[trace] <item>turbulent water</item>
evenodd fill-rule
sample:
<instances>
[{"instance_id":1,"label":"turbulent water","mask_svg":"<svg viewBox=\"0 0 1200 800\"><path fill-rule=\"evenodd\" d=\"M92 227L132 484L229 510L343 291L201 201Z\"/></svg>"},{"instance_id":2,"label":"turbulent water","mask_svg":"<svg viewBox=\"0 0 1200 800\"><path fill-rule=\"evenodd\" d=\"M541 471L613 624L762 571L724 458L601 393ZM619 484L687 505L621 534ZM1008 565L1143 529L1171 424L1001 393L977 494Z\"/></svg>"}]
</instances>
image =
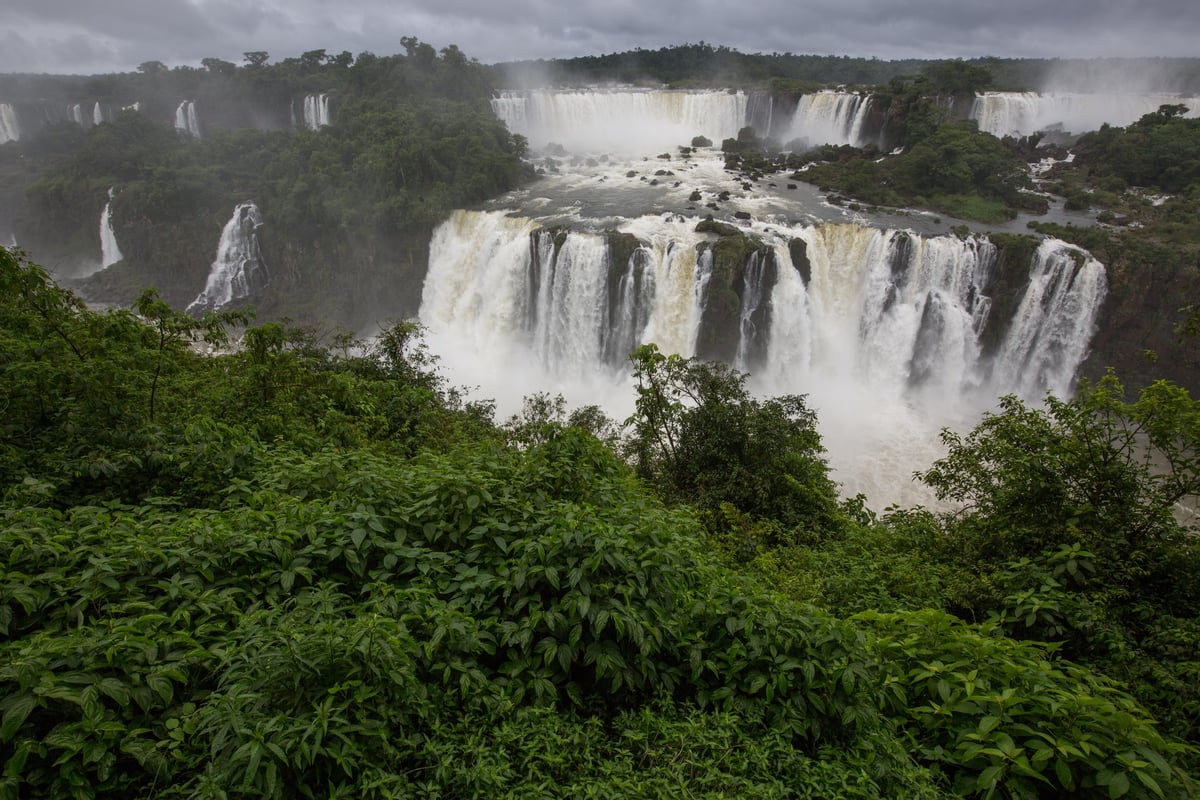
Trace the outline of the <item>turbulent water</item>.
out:
<instances>
[{"instance_id":1,"label":"turbulent water","mask_svg":"<svg viewBox=\"0 0 1200 800\"><path fill-rule=\"evenodd\" d=\"M536 149L554 144L576 152L604 151L618 153L644 149L667 149L690 142L694 136L704 135L715 143L737 136L740 129L750 125L761 135L774 134L782 141L800 140L805 147L826 143L861 145L868 142L867 122L871 101L868 95L832 91L803 95L789 119L778 119L770 95L729 91L670 91L626 88L604 90L590 89L571 91L538 90L501 92L492 101L493 110L514 132L525 136Z\"/></svg>"},{"instance_id":2,"label":"turbulent water","mask_svg":"<svg viewBox=\"0 0 1200 800\"><path fill-rule=\"evenodd\" d=\"M262 220L259 210L253 202L239 204L222 232L215 259L212 264L205 288L187 308L188 313L222 308L237 300L244 299L267 284L269 277L262 255L258 235Z\"/></svg>"},{"instance_id":3,"label":"turbulent water","mask_svg":"<svg viewBox=\"0 0 1200 800\"><path fill-rule=\"evenodd\" d=\"M106 268L122 260L123 256L118 244L112 222L111 207L114 190L110 188L108 194L109 199L104 206L100 219L99 228L102 255L101 268Z\"/></svg>"},{"instance_id":4,"label":"turbulent water","mask_svg":"<svg viewBox=\"0 0 1200 800\"><path fill-rule=\"evenodd\" d=\"M967 428L1008 392L1037 403L1047 392L1067 396L1086 351L1106 292L1105 269L1085 253L1056 239L1042 241L1024 275L999 281L995 246L984 236L938 235L954 221L873 216L830 205L812 186L743 181L725 171L718 149L679 150L699 134L719 143L753 118L808 143L862 143L870 98L847 93L823 93L797 105L793 118L780 121L777 109L736 92L603 91L505 92L492 102L497 114L538 148L547 173L539 182L479 210L455 212L434 234L420 314L451 378L497 400L500 413L511 413L531 391L561 391L572 404L598 403L618 418L632 411L634 395L626 357L641 342L690 357L715 344L736 367L751 374L750 385L757 393L804 393L816 411L834 475L848 496L863 491L875 506L935 502L910 476L940 455L937 431L946 426ZM730 285L718 286L712 248L717 235L695 232L698 219L707 214L739 226L756 244ZM734 318L715 328L707 311L716 291L736 293ZM613 253L614 235L635 243ZM1016 286L1001 298L1000 285Z\"/></svg>"},{"instance_id":5,"label":"turbulent water","mask_svg":"<svg viewBox=\"0 0 1200 800\"><path fill-rule=\"evenodd\" d=\"M512 132L525 136L533 147L540 148L553 143L572 151L640 152L647 149L667 149L690 142L694 136L705 134L715 142L735 136L746 123L748 100L746 93L721 91L671 91L628 89L604 90L503 92L492 100L493 110Z\"/></svg>"},{"instance_id":6,"label":"turbulent water","mask_svg":"<svg viewBox=\"0 0 1200 800\"><path fill-rule=\"evenodd\" d=\"M200 137L201 133L194 102L185 100L180 102L176 109L175 116L174 126L176 130L186 133L193 137Z\"/></svg>"},{"instance_id":7,"label":"turbulent water","mask_svg":"<svg viewBox=\"0 0 1200 800\"><path fill-rule=\"evenodd\" d=\"M307 95L304 100L303 114L304 118L304 126L309 130L316 130L331 123L329 97L326 93L317 95Z\"/></svg>"},{"instance_id":8,"label":"turbulent water","mask_svg":"<svg viewBox=\"0 0 1200 800\"><path fill-rule=\"evenodd\" d=\"M1060 130L1077 133L1099 129L1104 124L1126 126L1165 104L1183 104L1189 107L1188 116L1200 116L1200 98L1184 98L1174 95L1075 93L990 92L977 95L970 113L971 118L978 122L980 130L999 136L1023 136L1045 130Z\"/></svg>"},{"instance_id":9,"label":"turbulent water","mask_svg":"<svg viewBox=\"0 0 1200 800\"><path fill-rule=\"evenodd\" d=\"M935 456L929 442L936 427L988 406L997 395L1012 392L1037 401L1047 390L1065 395L1087 346L1105 290L1104 269L1072 247L1050 239L1038 249L1031 281L1012 321L992 319L989 286L996 252L985 238L926 237L860 225L831 223L792 227L754 225L751 229L767 246L745 266L735 367L753 372L753 386L766 393L809 393L846 491L902 497L895 484L920 463L897 475L896 464L911 456ZM619 229L643 242L625 263L615 262L606 237L585 231L567 233L556 246L555 233L532 219L495 211L458 211L436 231L420 317L460 371L508 406L535 387L565 390L577 399L624 411L632 400L624 358L638 343L654 341L666 352L694 355L712 270L711 235L695 233L693 220L646 217L627 220ZM789 240L806 244L808 277L792 261ZM983 337L990 324L1008 331L989 354Z\"/></svg>"}]
</instances>

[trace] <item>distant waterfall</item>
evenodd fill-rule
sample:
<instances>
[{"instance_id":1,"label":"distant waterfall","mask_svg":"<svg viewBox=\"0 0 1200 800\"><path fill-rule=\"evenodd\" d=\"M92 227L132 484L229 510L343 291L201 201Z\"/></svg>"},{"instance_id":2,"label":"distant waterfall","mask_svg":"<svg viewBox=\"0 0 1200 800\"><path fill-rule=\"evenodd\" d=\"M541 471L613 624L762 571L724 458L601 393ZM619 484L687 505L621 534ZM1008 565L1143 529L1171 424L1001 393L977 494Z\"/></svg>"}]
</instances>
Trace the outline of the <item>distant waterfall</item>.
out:
<instances>
[{"instance_id":1,"label":"distant waterfall","mask_svg":"<svg viewBox=\"0 0 1200 800\"><path fill-rule=\"evenodd\" d=\"M794 391L832 380L866 386L884 398L958 403L980 392L1015 393L1036 401L1048 390L1065 395L1085 354L1105 292L1103 267L1062 241L1046 240L1037 251L1026 290L1013 320L993 320L988 292L995 266L996 249L986 238L929 237L850 224L800 226L762 239L767 249L753 251L743 269L736 363L776 389ZM621 226L644 243L626 263L614 263L605 236L580 232L553 235L533 221L495 212L457 211L435 232L420 316L430 328L457 328L484 357L498 347L525 352L552 375L620 368L633 345L653 340L665 351L693 355L713 260L711 251L688 225L649 217ZM1008 329L992 360L984 351L982 333L991 324ZM792 262L788 239L803 241L807 259L807 280Z\"/></svg>"},{"instance_id":2,"label":"distant waterfall","mask_svg":"<svg viewBox=\"0 0 1200 800\"><path fill-rule=\"evenodd\" d=\"M1188 116L1200 116L1200 98L1185 98L1169 95L1106 94L1010 92L988 92L976 96L969 116L977 122L980 130L998 136L1025 136L1042 130L1057 129L1077 133L1097 130L1105 123L1115 126L1126 126L1165 104L1181 104L1189 106Z\"/></svg>"},{"instance_id":3,"label":"distant waterfall","mask_svg":"<svg viewBox=\"0 0 1200 800\"><path fill-rule=\"evenodd\" d=\"M797 139L804 141L807 148L825 144L862 146L871 103L870 96L844 92L819 92L804 95L800 98L788 129L782 136L784 143Z\"/></svg>"},{"instance_id":4,"label":"distant waterfall","mask_svg":"<svg viewBox=\"0 0 1200 800\"><path fill-rule=\"evenodd\" d=\"M304 126L309 130L316 130L331 123L329 103L329 96L323 93L318 95L307 95L304 99Z\"/></svg>"},{"instance_id":5,"label":"distant waterfall","mask_svg":"<svg viewBox=\"0 0 1200 800\"><path fill-rule=\"evenodd\" d=\"M7 103L0 103L0 145L10 141L19 141L21 132L17 115L13 106Z\"/></svg>"},{"instance_id":6,"label":"distant waterfall","mask_svg":"<svg viewBox=\"0 0 1200 800\"><path fill-rule=\"evenodd\" d=\"M85 116L83 110L82 104L74 104L68 107L67 114L69 119L78 125L82 127L86 126Z\"/></svg>"},{"instance_id":7,"label":"distant waterfall","mask_svg":"<svg viewBox=\"0 0 1200 800\"><path fill-rule=\"evenodd\" d=\"M180 102L176 109L174 125L175 129L197 138L201 135L194 102L185 100Z\"/></svg>"},{"instance_id":8,"label":"distant waterfall","mask_svg":"<svg viewBox=\"0 0 1200 800\"><path fill-rule=\"evenodd\" d=\"M99 229L102 257L102 268L106 268L120 261L124 258L119 248L112 222L111 207L114 190L110 188L108 194L108 200L104 207L100 218Z\"/></svg>"},{"instance_id":9,"label":"distant waterfall","mask_svg":"<svg viewBox=\"0 0 1200 800\"><path fill-rule=\"evenodd\" d=\"M92 120L94 125L99 125L105 121L105 117L103 109L100 103L96 102L93 107Z\"/></svg>"},{"instance_id":10,"label":"distant waterfall","mask_svg":"<svg viewBox=\"0 0 1200 800\"><path fill-rule=\"evenodd\" d=\"M260 212L254 202L246 202L237 206L231 218L224 228L219 242L216 258L212 264L205 289L185 310L190 313L222 308L234 301L246 298L267 284L269 278L258 240L258 231L262 224Z\"/></svg>"},{"instance_id":11,"label":"distant waterfall","mask_svg":"<svg viewBox=\"0 0 1200 800\"><path fill-rule=\"evenodd\" d=\"M648 154L689 144L695 136L704 135L715 143L737 135L738 130L746 125L748 99L746 93L711 90L689 91L624 89L574 91L504 91L491 100L493 110L512 132L526 137L535 149L554 142L576 152L610 152Z\"/></svg>"}]
</instances>

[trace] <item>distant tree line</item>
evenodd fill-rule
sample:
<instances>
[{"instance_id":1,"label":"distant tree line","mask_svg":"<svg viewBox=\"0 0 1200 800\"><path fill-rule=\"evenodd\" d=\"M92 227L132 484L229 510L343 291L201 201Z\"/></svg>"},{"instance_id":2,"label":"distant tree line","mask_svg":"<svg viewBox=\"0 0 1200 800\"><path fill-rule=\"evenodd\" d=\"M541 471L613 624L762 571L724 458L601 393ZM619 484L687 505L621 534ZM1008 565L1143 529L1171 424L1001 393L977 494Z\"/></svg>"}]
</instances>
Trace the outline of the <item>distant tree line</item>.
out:
<instances>
[{"instance_id":1,"label":"distant tree line","mask_svg":"<svg viewBox=\"0 0 1200 800\"><path fill-rule=\"evenodd\" d=\"M923 73L935 78L946 68L956 72L959 63L988 70L995 84L989 88L1012 90L1039 90L1052 78L1082 86L1111 86L1110 74L1154 75L1158 92L1200 93L1200 58L1063 60L1059 59L1007 59L988 57L964 60L918 59L887 60L846 56L782 53L747 53L702 41L683 45L564 59L505 62L494 67L503 85L523 85L533 82L544 85L608 82L639 84L765 86L773 79L827 85L870 86L887 83L895 78Z\"/></svg>"}]
</instances>

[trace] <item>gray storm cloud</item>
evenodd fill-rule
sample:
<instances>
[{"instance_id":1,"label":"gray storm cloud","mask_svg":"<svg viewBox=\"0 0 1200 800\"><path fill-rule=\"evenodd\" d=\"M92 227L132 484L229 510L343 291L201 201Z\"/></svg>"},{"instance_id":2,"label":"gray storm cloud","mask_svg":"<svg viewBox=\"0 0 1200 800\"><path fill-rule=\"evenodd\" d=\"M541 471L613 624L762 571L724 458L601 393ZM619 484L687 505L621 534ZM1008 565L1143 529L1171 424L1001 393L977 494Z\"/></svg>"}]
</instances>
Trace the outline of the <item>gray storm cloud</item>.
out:
<instances>
[{"instance_id":1,"label":"gray storm cloud","mask_svg":"<svg viewBox=\"0 0 1200 800\"><path fill-rule=\"evenodd\" d=\"M1200 7L1191 0L1155 0L1137 3L1106 0L1010 0L1004 3L951 0L770 0L740 4L709 0L641 2L630 0L584 0L570 4L548 0L410 0L400 3L371 0L331 4L323 0L133 0L7 0L0 9L0 72L88 72L129 71L146 60L195 65L208 56L240 61L243 51L266 50L279 59L317 48L389 54L401 51L400 37L413 35L439 48L454 42L467 54L484 62L576 56L704 41L750 52L790 52L893 58L945 58L985 56L1078 58L1200 55Z\"/></svg>"}]
</instances>

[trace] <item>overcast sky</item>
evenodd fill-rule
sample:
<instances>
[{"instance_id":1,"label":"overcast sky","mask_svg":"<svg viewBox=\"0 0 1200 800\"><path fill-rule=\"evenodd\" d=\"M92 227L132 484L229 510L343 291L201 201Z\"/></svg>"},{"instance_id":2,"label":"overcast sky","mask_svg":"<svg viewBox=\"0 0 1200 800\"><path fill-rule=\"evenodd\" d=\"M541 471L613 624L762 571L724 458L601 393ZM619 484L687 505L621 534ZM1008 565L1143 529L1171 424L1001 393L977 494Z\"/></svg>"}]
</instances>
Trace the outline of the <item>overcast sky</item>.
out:
<instances>
[{"instance_id":1,"label":"overcast sky","mask_svg":"<svg viewBox=\"0 0 1200 800\"><path fill-rule=\"evenodd\" d=\"M367 0L0 0L0 72L94 73L132 70L147 60L198 66L201 58L216 57L241 63L243 51L268 50L273 61L314 49L385 55L401 52L400 37L415 36L439 49L452 43L482 62L590 55L703 41L749 52L784 52L894 58L1200 56L1200 2L1189 0L744 0Z\"/></svg>"}]
</instances>

